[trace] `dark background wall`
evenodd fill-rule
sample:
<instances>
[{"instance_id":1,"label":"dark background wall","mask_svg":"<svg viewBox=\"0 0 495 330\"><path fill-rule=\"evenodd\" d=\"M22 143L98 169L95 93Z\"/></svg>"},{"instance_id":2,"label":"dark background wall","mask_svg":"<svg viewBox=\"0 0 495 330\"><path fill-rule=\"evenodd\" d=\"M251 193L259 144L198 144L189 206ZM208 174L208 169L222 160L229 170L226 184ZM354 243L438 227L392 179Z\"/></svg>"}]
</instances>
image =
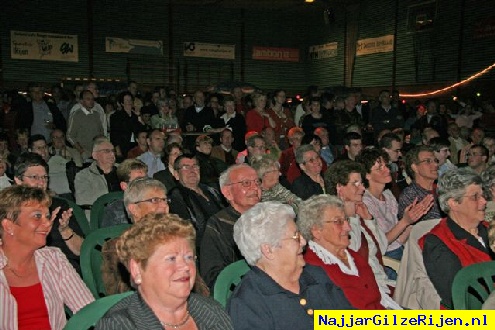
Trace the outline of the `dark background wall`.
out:
<instances>
[{"instance_id":1,"label":"dark background wall","mask_svg":"<svg viewBox=\"0 0 495 330\"><path fill-rule=\"evenodd\" d=\"M181 92L188 92L227 80L243 80L267 90L283 87L293 93L300 92L311 83L321 86L356 86L368 88L396 87L412 90L435 86L447 86L482 70L495 62L495 33L480 37L479 28L489 24L490 17L495 17L492 0L439 0L431 2L436 10L432 28L416 33L408 25L412 5L417 5L419 1L380 0L348 1L317 1L313 6L291 2L284 8L267 6L236 8L214 5L176 5L163 0L101 0L46 1L32 0L19 0L3 6L0 12L0 87L21 86L30 81L56 83L67 77L128 80L133 79L146 86L165 85L173 86ZM10 58L10 30L75 34L79 37L79 63L28 60L14 60ZM111 53L105 53L105 37L117 37L164 41L164 56ZM235 60L183 57L183 45L185 41L212 43L235 44ZM390 34L396 34L396 51L354 57L349 50L356 39L379 37ZM259 46L296 48L300 49L300 61L296 63L252 60L253 45ZM337 57L311 60L308 53L308 46L338 41ZM495 80L495 73L490 72L469 85L489 84ZM325 17L325 8L332 14Z\"/></svg>"}]
</instances>

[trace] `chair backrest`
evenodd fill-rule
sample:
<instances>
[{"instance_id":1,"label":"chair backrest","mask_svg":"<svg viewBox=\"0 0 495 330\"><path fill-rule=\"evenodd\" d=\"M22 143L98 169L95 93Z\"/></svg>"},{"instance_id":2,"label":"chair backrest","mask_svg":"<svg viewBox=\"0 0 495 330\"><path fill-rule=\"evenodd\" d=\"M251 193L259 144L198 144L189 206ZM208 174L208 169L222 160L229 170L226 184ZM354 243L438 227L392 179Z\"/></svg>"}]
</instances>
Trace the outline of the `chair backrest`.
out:
<instances>
[{"instance_id":1,"label":"chair backrest","mask_svg":"<svg viewBox=\"0 0 495 330\"><path fill-rule=\"evenodd\" d=\"M239 260L229 265L222 270L218 276L215 283L214 288L214 299L218 301L223 307L226 307L227 302L235 288L240 282L242 278L250 269L249 265L247 264L245 260Z\"/></svg>"},{"instance_id":2,"label":"chair backrest","mask_svg":"<svg viewBox=\"0 0 495 330\"><path fill-rule=\"evenodd\" d=\"M116 200L123 200L123 191L118 191L116 192L111 192L101 196L98 198L96 200L91 207L90 218L91 229L94 230L99 229L104 215L104 210L107 205L112 202Z\"/></svg>"},{"instance_id":3,"label":"chair backrest","mask_svg":"<svg viewBox=\"0 0 495 330\"><path fill-rule=\"evenodd\" d=\"M89 234L85 239L81 247L80 262L83 280L93 295L97 299L106 295L106 291L103 282L101 272L102 257L101 252L103 244L108 240L120 236L125 230L131 226L130 224L123 224L110 227L98 229Z\"/></svg>"},{"instance_id":4,"label":"chair backrest","mask_svg":"<svg viewBox=\"0 0 495 330\"><path fill-rule=\"evenodd\" d=\"M91 230L89 222L83 209L73 201L66 199L64 199L73 210L73 214L76 220L79 225L85 236L89 235L89 233L93 230Z\"/></svg>"},{"instance_id":5,"label":"chair backrest","mask_svg":"<svg viewBox=\"0 0 495 330\"><path fill-rule=\"evenodd\" d=\"M70 318L64 328L64 330L85 330L89 329L95 325L105 314L108 310L121 300L126 297L134 293L134 291L130 291L128 292L112 295L106 297L100 298L93 302L87 305L80 310Z\"/></svg>"},{"instance_id":6,"label":"chair backrest","mask_svg":"<svg viewBox=\"0 0 495 330\"><path fill-rule=\"evenodd\" d=\"M452 296L454 309L459 310L477 310L481 309L482 305L491 293L495 290L494 286L495 270L495 261L489 261L491 262L486 262L474 264L462 268L455 276L452 286Z\"/></svg>"}]
</instances>

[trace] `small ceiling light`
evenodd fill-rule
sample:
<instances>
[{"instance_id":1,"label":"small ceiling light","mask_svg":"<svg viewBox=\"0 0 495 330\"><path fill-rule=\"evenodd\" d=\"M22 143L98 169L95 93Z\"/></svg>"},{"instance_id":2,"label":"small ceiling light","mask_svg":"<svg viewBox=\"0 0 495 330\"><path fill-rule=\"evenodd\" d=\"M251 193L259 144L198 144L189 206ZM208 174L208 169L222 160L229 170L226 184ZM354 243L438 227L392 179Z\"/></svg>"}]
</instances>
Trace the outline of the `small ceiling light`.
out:
<instances>
[{"instance_id":1,"label":"small ceiling light","mask_svg":"<svg viewBox=\"0 0 495 330\"><path fill-rule=\"evenodd\" d=\"M305 0L306 3L312 3L315 1L313 0Z\"/></svg>"}]
</instances>

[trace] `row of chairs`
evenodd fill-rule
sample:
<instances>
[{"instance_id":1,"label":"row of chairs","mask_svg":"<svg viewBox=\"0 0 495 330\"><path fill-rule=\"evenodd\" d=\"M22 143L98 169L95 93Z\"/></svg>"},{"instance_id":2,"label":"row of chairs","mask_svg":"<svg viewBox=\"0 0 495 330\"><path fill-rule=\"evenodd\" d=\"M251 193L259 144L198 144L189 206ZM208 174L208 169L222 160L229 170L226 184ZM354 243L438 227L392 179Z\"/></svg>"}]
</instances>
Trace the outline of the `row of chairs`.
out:
<instances>
[{"instance_id":1,"label":"row of chairs","mask_svg":"<svg viewBox=\"0 0 495 330\"><path fill-rule=\"evenodd\" d=\"M477 264L462 268L454 279L453 288L453 294L454 308L457 310L468 310L481 309L482 304L494 290L495 261L485 263ZM99 298L93 303L83 308L70 319L64 329L67 330L85 330L95 325L100 318L115 304L133 292L127 292L125 293ZM226 267L218 276L214 289L214 299L218 301L221 305L225 307L228 300L235 288L240 282L244 274L248 272L250 268L244 260L240 260Z\"/></svg>"}]
</instances>

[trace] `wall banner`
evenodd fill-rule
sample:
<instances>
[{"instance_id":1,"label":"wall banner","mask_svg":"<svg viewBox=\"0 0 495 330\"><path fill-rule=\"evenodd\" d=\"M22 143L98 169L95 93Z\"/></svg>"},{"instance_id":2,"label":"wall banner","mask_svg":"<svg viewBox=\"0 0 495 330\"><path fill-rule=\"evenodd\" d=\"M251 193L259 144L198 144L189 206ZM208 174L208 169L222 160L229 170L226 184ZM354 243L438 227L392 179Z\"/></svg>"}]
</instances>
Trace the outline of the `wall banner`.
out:
<instances>
[{"instance_id":1,"label":"wall banner","mask_svg":"<svg viewBox=\"0 0 495 330\"><path fill-rule=\"evenodd\" d=\"M299 49L289 48L265 47L257 46L253 46L252 58L255 60L281 61L294 62L299 62Z\"/></svg>"},{"instance_id":2,"label":"wall banner","mask_svg":"<svg viewBox=\"0 0 495 330\"><path fill-rule=\"evenodd\" d=\"M235 45L219 44L204 43L192 42L184 42L183 53L184 56L193 57L200 57L222 59L231 60L235 60Z\"/></svg>"},{"instance_id":3,"label":"wall banner","mask_svg":"<svg viewBox=\"0 0 495 330\"><path fill-rule=\"evenodd\" d=\"M163 41L159 40L144 40L123 38L109 37L105 37L105 51L111 53L130 53L135 54L154 55L158 55L163 56Z\"/></svg>"},{"instance_id":4,"label":"wall banner","mask_svg":"<svg viewBox=\"0 0 495 330\"><path fill-rule=\"evenodd\" d=\"M337 55L337 47L338 43L336 42L331 42L333 43L329 43L320 45L313 45L309 47L309 55L310 59L314 60L326 58L336 57Z\"/></svg>"},{"instance_id":5,"label":"wall banner","mask_svg":"<svg viewBox=\"0 0 495 330\"><path fill-rule=\"evenodd\" d=\"M51 61L55 61L78 62L78 35L73 35L38 32L16 31L11 30L11 58L14 59L40 60Z\"/></svg>"},{"instance_id":6,"label":"wall banner","mask_svg":"<svg viewBox=\"0 0 495 330\"><path fill-rule=\"evenodd\" d=\"M357 44L356 55L358 56L377 53L388 52L392 52L394 44L394 35L387 35L381 37L364 39L358 40Z\"/></svg>"}]
</instances>

